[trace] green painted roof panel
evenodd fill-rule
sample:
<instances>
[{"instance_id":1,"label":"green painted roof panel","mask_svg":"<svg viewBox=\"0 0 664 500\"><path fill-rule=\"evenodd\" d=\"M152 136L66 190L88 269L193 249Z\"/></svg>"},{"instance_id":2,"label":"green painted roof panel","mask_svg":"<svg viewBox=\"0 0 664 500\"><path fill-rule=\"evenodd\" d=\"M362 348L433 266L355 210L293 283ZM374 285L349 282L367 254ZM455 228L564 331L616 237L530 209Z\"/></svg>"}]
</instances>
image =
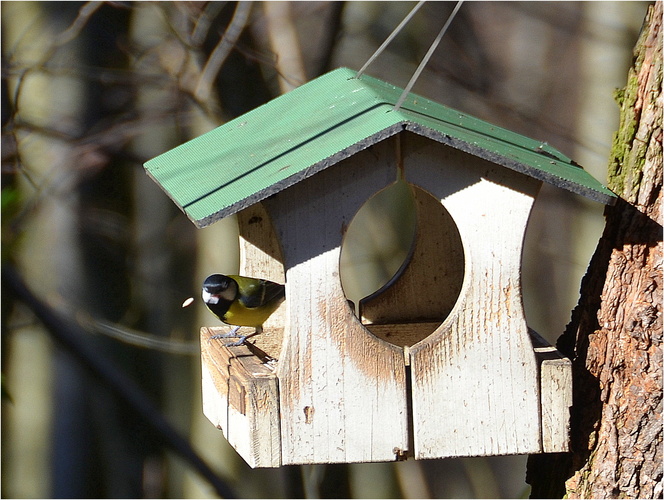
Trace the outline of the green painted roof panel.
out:
<instances>
[{"instance_id":1,"label":"green painted roof panel","mask_svg":"<svg viewBox=\"0 0 664 500\"><path fill-rule=\"evenodd\" d=\"M357 79L353 70L342 68L326 74L219 127L146 162L147 173L158 183L197 226L203 227L288 187L387 137L406 129L604 203L614 203L615 195L569 159L554 148L413 94L409 95L399 111L392 110L403 89L367 76Z\"/></svg>"}]
</instances>

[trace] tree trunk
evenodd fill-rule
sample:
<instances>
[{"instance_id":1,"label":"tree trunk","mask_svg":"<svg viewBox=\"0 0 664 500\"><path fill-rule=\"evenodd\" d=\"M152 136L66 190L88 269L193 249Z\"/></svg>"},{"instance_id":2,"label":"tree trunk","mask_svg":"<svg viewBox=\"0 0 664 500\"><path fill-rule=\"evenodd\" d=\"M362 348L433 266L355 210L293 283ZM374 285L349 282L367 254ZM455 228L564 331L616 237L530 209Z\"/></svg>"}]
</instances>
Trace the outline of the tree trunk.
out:
<instances>
[{"instance_id":1,"label":"tree trunk","mask_svg":"<svg viewBox=\"0 0 664 500\"><path fill-rule=\"evenodd\" d=\"M565 332L558 341L558 348L573 359L574 402L571 411L571 454L530 456L527 481L532 485L532 497L605 498L662 498L662 192L662 1L658 0L650 7L634 52L634 65L629 71L626 88L617 95L621 108L620 127L614 139L609 168L609 187L621 198L615 206L606 208L606 228L582 284L580 301Z\"/></svg>"}]
</instances>

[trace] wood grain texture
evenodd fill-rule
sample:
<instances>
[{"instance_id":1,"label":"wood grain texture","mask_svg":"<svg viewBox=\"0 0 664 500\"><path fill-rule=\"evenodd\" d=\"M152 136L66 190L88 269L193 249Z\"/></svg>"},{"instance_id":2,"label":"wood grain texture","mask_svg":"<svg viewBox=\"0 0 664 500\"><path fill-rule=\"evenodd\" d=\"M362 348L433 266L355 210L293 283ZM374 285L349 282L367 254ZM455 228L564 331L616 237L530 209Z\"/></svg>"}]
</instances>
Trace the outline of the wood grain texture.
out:
<instances>
[{"instance_id":1,"label":"wood grain texture","mask_svg":"<svg viewBox=\"0 0 664 500\"><path fill-rule=\"evenodd\" d=\"M540 183L482 160L416 137L409 137L406 142L406 180L427 190L441 201L455 221L464 244L465 277L462 291L452 313L434 333L410 349L413 395L415 458L533 453L541 451L539 408L538 369L523 312L520 279L523 239L528 217Z\"/></svg>"},{"instance_id":2,"label":"wood grain texture","mask_svg":"<svg viewBox=\"0 0 664 500\"><path fill-rule=\"evenodd\" d=\"M437 320L432 322L415 322L374 324L364 325L368 330L378 338L400 347L411 346L428 336L440 326L441 322ZM409 356L406 355L405 363L409 363Z\"/></svg>"},{"instance_id":3,"label":"wood grain texture","mask_svg":"<svg viewBox=\"0 0 664 500\"><path fill-rule=\"evenodd\" d=\"M634 53L633 65L628 72L626 87L618 95L621 108L619 128L615 136L609 164L609 186L621 198L615 206L605 209L606 226L582 283L580 300L572 315L572 320L558 341L558 348L573 358L574 388L571 416L571 454L562 456L529 457L527 481L532 484L533 496L577 498L662 498L664 486L662 407L662 306L663 302L662 183L663 174L662 151L662 63L662 30L663 4L660 0L650 5Z\"/></svg>"},{"instance_id":4,"label":"wood grain texture","mask_svg":"<svg viewBox=\"0 0 664 500\"><path fill-rule=\"evenodd\" d=\"M539 181L411 134L404 134L406 180L415 186L420 212L418 219L421 233L409 264L393 285L368 304L374 323L374 335L359 322L343 293L339 272L341 244L350 221L369 197L396 181L397 171L393 138L376 145L238 214L242 241L242 273L283 282L285 270L286 301L254 345L227 348L220 342L207 342L212 330L202 330L204 409L209 419L223 430L229 441L250 465L260 467L294 464L393 461L409 456L424 458L532 453L567 450L570 363L553 348L536 339L534 349L524 317L520 285L521 257L524 233ZM275 372L263 360L263 354L279 360Z\"/></svg>"},{"instance_id":5,"label":"wood grain texture","mask_svg":"<svg viewBox=\"0 0 664 500\"><path fill-rule=\"evenodd\" d=\"M533 330L528 329L533 343L535 354L540 370L540 386L542 437L542 451L546 453L569 452L570 408L572 404L572 362Z\"/></svg>"},{"instance_id":6,"label":"wood grain texture","mask_svg":"<svg viewBox=\"0 0 664 500\"><path fill-rule=\"evenodd\" d=\"M282 245L286 275L287 314L286 329L289 333L285 340L278 367L282 424L282 458L284 464L307 463L392 461L408 447L406 380L403 350L378 339L363 327L350 308L342 289L339 274L340 250L344 233L353 217L370 196L397 179L392 141L385 141L316 175L265 201Z\"/></svg>"},{"instance_id":7,"label":"wood grain texture","mask_svg":"<svg viewBox=\"0 0 664 500\"><path fill-rule=\"evenodd\" d=\"M259 202L239 212L237 218L240 237L240 275L261 278L280 283L285 283L285 274L281 249L270 218L263 205ZM286 306L283 302L279 307L266 321L263 326L263 333L251 338L251 342L264 352L274 359L279 359L280 351L282 346L286 312Z\"/></svg>"},{"instance_id":8,"label":"wood grain texture","mask_svg":"<svg viewBox=\"0 0 664 500\"><path fill-rule=\"evenodd\" d=\"M410 346L428 336L450 313L461 291L465 269L462 242L454 221L438 200L418 187L411 186L416 205L416 235L409 261L387 285L360 302L360 314L366 327L378 337L399 346ZM385 329L384 324L392 324L392 329ZM424 324L430 324L431 330L423 328ZM420 324L418 329L412 328L414 323Z\"/></svg>"},{"instance_id":9,"label":"wood grain texture","mask_svg":"<svg viewBox=\"0 0 664 500\"><path fill-rule=\"evenodd\" d=\"M277 467L281 465L281 444L279 410L279 394L278 381L273 369L250 351L247 346L225 347L222 339L209 340L211 336L227 329L223 328L212 328L202 327L201 333L203 412L212 423L222 430L227 440L251 467Z\"/></svg>"},{"instance_id":10,"label":"wood grain texture","mask_svg":"<svg viewBox=\"0 0 664 500\"><path fill-rule=\"evenodd\" d=\"M634 54L634 64L628 73L627 84L620 98L621 110L620 125L615 137L609 167L609 185L622 199L606 212L606 227L583 283L580 302L574 312L573 320L560 342L574 345L577 356L574 362L575 386L572 433L575 451L572 460L572 475L564 484L569 498L599 497L661 498L663 493L662 366L662 292L663 288L662 197L662 117L664 97L662 93L662 27L663 5L658 0L650 6Z\"/></svg>"}]
</instances>

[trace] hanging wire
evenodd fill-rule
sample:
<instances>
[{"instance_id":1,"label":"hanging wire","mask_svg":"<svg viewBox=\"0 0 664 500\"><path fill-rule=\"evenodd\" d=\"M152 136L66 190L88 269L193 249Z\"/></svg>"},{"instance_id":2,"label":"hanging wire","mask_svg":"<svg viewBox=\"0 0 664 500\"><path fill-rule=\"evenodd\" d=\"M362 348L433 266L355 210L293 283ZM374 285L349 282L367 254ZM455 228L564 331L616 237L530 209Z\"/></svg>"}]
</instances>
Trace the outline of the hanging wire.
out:
<instances>
[{"instance_id":1,"label":"hanging wire","mask_svg":"<svg viewBox=\"0 0 664 500\"><path fill-rule=\"evenodd\" d=\"M434 41L407 85L404 89L399 99L392 110L397 111L401 106L423 70L451 23L461 6L464 0L459 0L457 4L448 18L445 24Z\"/></svg>"},{"instance_id":2,"label":"hanging wire","mask_svg":"<svg viewBox=\"0 0 664 500\"><path fill-rule=\"evenodd\" d=\"M394 30L383 43L374 53L367 61L361 69L357 72L356 77L358 80L367 68L383 51L389 44L398 34L402 29L410 20L419 9L425 2L425 0L418 2L409 13Z\"/></svg>"}]
</instances>

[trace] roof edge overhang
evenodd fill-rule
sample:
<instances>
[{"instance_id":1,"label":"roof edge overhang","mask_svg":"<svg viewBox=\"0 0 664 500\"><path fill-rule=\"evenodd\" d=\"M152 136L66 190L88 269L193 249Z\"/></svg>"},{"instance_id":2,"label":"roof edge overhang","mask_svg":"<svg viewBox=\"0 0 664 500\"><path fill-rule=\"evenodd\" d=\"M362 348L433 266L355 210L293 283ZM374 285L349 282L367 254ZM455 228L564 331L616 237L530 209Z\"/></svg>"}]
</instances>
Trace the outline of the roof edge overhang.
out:
<instances>
[{"instance_id":1,"label":"roof edge overhang","mask_svg":"<svg viewBox=\"0 0 664 500\"><path fill-rule=\"evenodd\" d=\"M412 122L404 122L404 129L431 139L472 155L534 178L596 201L606 205L614 205L618 198L612 193L606 193L591 189L579 184L526 164L469 143ZM553 164L561 160L551 155L547 161ZM547 155L543 152L537 153L533 155Z\"/></svg>"},{"instance_id":2,"label":"roof edge overhang","mask_svg":"<svg viewBox=\"0 0 664 500\"><path fill-rule=\"evenodd\" d=\"M371 146L405 130L601 203L611 205L616 202L617 196L564 154L546 143L531 139L411 93L397 111L393 106L403 90L393 85L365 75L358 79L355 72L347 68L338 68L236 118L145 163L146 172L158 184L197 227L202 228L267 198Z\"/></svg>"},{"instance_id":3,"label":"roof edge overhang","mask_svg":"<svg viewBox=\"0 0 664 500\"><path fill-rule=\"evenodd\" d=\"M408 120L404 120L373 134L327 158L314 164L303 170L298 172L279 183L270 186L236 202L227 207L199 220L189 219L199 228L204 228L226 217L233 215L246 208L286 189L366 149L403 131L411 132L504 167L577 194L606 205L614 205L618 199L615 195L594 190L532 166L459 139L430 128ZM549 156L547 161L553 163L561 161L553 156ZM546 153L533 153L533 155L546 155Z\"/></svg>"},{"instance_id":4,"label":"roof edge overhang","mask_svg":"<svg viewBox=\"0 0 664 500\"><path fill-rule=\"evenodd\" d=\"M223 218L233 215L248 207L280 192L334 165L377 143L396 135L405 129L406 125L402 122L386 128L361 140L331 156L313 164L307 168L288 177L278 184L274 184L247 197L207 217L198 220L190 219L198 228L204 228Z\"/></svg>"}]
</instances>

